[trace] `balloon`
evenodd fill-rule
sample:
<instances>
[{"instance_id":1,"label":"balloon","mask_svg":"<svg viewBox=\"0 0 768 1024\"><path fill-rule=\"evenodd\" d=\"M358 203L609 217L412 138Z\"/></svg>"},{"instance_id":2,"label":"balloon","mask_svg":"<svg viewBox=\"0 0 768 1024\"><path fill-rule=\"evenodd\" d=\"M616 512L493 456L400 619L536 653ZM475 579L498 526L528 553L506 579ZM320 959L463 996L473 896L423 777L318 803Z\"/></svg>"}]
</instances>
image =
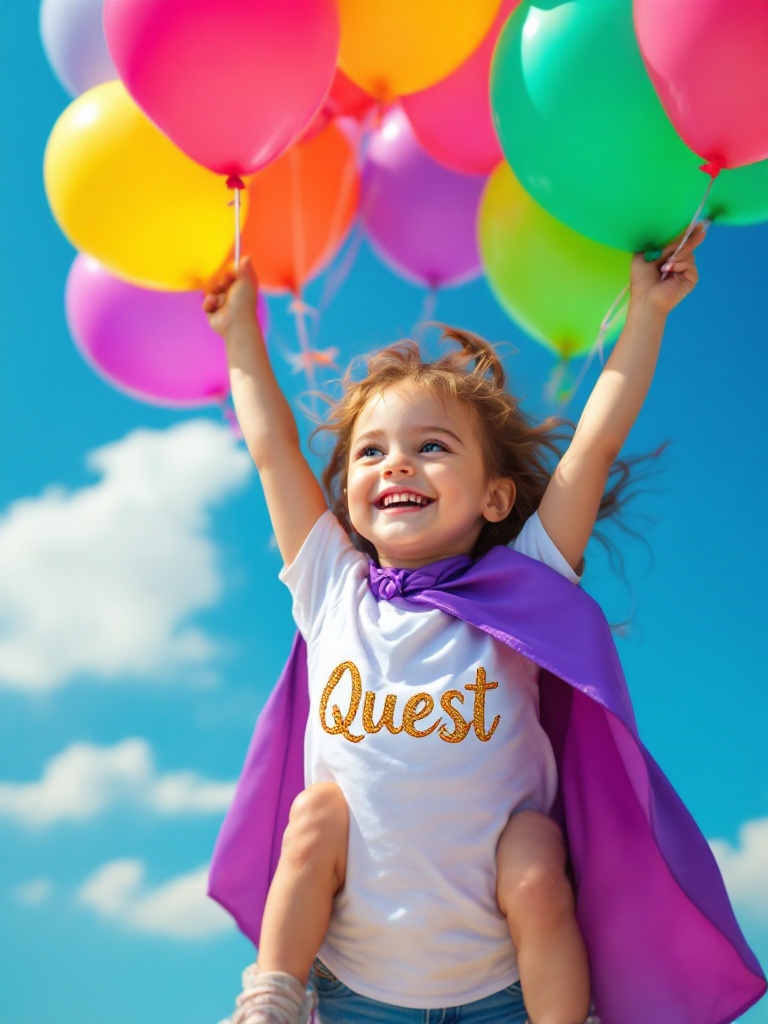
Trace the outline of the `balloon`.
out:
<instances>
[{"instance_id":1,"label":"balloon","mask_svg":"<svg viewBox=\"0 0 768 1024\"><path fill-rule=\"evenodd\" d=\"M341 70L337 68L330 90L318 112L300 139L306 141L324 128L333 120L342 118L351 119L361 124L378 105L378 101L360 88L345 75Z\"/></svg>"},{"instance_id":2,"label":"balloon","mask_svg":"<svg viewBox=\"0 0 768 1024\"><path fill-rule=\"evenodd\" d=\"M706 205L706 215L719 224L738 226L749 225L768 221L768 159L760 162L729 170L722 171L716 179Z\"/></svg>"},{"instance_id":3,"label":"balloon","mask_svg":"<svg viewBox=\"0 0 768 1024\"><path fill-rule=\"evenodd\" d=\"M118 75L108 51L102 24L103 0L43 0L40 11L40 28L44 50L54 72L70 94L75 96L99 84L116 79Z\"/></svg>"},{"instance_id":4,"label":"balloon","mask_svg":"<svg viewBox=\"0 0 768 1024\"><path fill-rule=\"evenodd\" d=\"M638 43L649 74L670 120L690 148L717 168L736 167L768 158L768 4L763 0L693 0L663 3L658 0L634 0L634 15Z\"/></svg>"},{"instance_id":5,"label":"balloon","mask_svg":"<svg viewBox=\"0 0 768 1024\"><path fill-rule=\"evenodd\" d=\"M45 186L51 209L61 229L76 248L86 251L119 276L145 286L177 291L198 288L215 274L230 252L235 219L227 204L230 196L221 179L188 159L141 113L118 80L95 87L72 102L59 118L47 143L44 162Z\"/></svg>"},{"instance_id":6,"label":"balloon","mask_svg":"<svg viewBox=\"0 0 768 1024\"><path fill-rule=\"evenodd\" d=\"M139 0L105 0L104 19L108 47L127 89L146 114L190 157L212 170L226 175L248 175L281 154L304 130L320 106L333 77L338 49L338 18L334 0Z\"/></svg>"},{"instance_id":7,"label":"balloon","mask_svg":"<svg viewBox=\"0 0 768 1024\"><path fill-rule=\"evenodd\" d=\"M446 78L425 90L403 97L401 104L421 145L430 156L450 169L469 174L489 174L504 157L492 121L489 97L490 66L497 39L507 19L519 0L503 0L491 29L481 45L468 60Z\"/></svg>"},{"instance_id":8,"label":"balloon","mask_svg":"<svg viewBox=\"0 0 768 1024\"><path fill-rule=\"evenodd\" d=\"M331 118L344 117L350 117L361 122L377 105L377 100L354 83L341 69L337 68L330 90L323 104L323 108Z\"/></svg>"},{"instance_id":9,"label":"balloon","mask_svg":"<svg viewBox=\"0 0 768 1024\"><path fill-rule=\"evenodd\" d=\"M363 171L363 190L361 213L368 237L377 253L399 273L419 284L434 288L465 283L481 272L475 232L476 213L484 182L480 177L457 174L436 163L421 150L403 112L395 109L384 121L370 143Z\"/></svg>"},{"instance_id":10,"label":"balloon","mask_svg":"<svg viewBox=\"0 0 768 1024\"><path fill-rule=\"evenodd\" d=\"M360 177L354 148L342 129L334 124L330 124L317 135L292 147L276 161L253 177L248 187L249 209L242 235L242 251L249 256L263 288L296 292L330 260L342 243L350 227L359 203Z\"/></svg>"},{"instance_id":11,"label":"balloon","mask_svg":"<svg viewBox=\"0 0 768 1024\"><path fill-rule=\"evenodd\" d=\"M632 251L660 248L687 225L701 200L707 181L698 169L700 162L675 133L646 74L634 35L630 0L590 0L584 4L561 0L533 0L513 13L499 39L491 74L491 106L504 153L520 182L547 211L577 231L607 245Z\"/></svg>"},{"instance_id":12,"label":"balloon","mask_svg":"<svg viewBox=\"0 0 768 1024\"><path fill-rule=\"evenodd\" d=\"M81 254L74 261L68 277L65 298L68 325L79 351L90 365L120 391L153 404L176 406L191 406L224 400L230 390L227 360L223 341L210 327L202 306L201 292L162 292L139 288L116 278L91 257ZM266 306L261 298L259 308L260 323L265 327Z\"/></svg>"},{"instance_id":13,"label":"balloon","mask_svg":"<svg viewBox=\"0 0 768 1024\"><path fill-rule=\"evenodd\" d=\"M500 0L405 0L338 0L341 29L339 65L347 75L367 92L383 100L426 88L443 78L468 57L478 46L488 31L499 6Z\"/></svg>"},{"instance_id":14,"label":"balloon","mask_svg":"<svg viewBox=\"0 0 768 1024\"><path fill-rule=\"evenodd\" d=\"M509 315L528 333L566 359L589 351L598 335L603 318L629 279L631 258L629 253L604 246L578 234L548 214L521 186L506 163L502 163L488 180L482 199L478 223L479 242L485 270L492 290Z\"/></svg>"}]
</instances>

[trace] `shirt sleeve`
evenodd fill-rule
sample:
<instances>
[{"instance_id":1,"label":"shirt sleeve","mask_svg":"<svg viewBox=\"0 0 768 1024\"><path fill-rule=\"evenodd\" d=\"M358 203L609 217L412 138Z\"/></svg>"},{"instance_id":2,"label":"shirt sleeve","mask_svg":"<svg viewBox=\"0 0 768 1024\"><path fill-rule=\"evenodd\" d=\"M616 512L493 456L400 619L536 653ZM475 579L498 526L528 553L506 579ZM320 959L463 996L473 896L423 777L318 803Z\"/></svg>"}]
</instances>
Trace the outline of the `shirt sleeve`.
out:
<instances>
[{"instance_id":1,"label":"shirt sleeve","mask_svg":"<svg viewBox=\"0 0 768 1024\"><path fill-rule=\"evenodd\" d=\"M536 511L525 523L517 537L510 546L514 550L533 558L556 570L572 582L578 584L581 580L581 575L575 572L549 536L544 527Z\"/></svg>"},{"instance_id":2,"label":"shirt sleeve","mask_svg":"<svg viewBox=\"0 0 768 1024\"><path fill-rule=\"evenodd\" d=\"M364 580L367 572L367 558L355 548L333 513L329 509L317 520L292 563L280 571L279 578L288 588L293 599L292 612L298 628L307 641L311 641L321 629L325 615L338 601L342 591L350 582L350 573Z\"/></svg>"}]
</instances>

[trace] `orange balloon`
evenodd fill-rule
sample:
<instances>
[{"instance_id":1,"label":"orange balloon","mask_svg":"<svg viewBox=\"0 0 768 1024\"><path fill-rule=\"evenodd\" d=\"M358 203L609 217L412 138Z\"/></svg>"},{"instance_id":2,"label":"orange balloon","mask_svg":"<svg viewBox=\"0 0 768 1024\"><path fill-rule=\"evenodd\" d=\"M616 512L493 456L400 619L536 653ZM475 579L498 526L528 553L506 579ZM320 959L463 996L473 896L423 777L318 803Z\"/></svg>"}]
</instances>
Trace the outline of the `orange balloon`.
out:
<instances>
[{"instance_id":1,"label":"orange balloon","mask_svg":"<svg viewBox=\"0 0 768 1024\"><path fill-rule=\"evenodd\" d=\"M339 249L350 228L359 204L360 176L354 147L339 125L331 123L315 136L294 145L284 154L253 177L248 186L249 211L242 233L242 252L249 256L261 284L266 290L299 293L306 282L319 272Z\"/></svg>"}]
</instances>

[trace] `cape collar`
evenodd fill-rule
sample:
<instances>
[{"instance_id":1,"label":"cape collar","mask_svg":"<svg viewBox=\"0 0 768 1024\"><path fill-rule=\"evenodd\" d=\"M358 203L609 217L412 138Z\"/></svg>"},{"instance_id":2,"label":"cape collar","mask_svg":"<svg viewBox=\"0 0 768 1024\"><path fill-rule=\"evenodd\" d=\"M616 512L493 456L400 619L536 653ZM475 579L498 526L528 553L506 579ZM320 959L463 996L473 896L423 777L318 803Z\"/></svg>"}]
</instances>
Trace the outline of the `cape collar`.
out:
<instances>
[{"instance_id":1,"label":"cape collar","mask_svg":"<svg viewBox=\"0 0 768 1024\"><path fill-rule=\"evenodd\" d=\"M369 564L369 583L371 591L378 600L390 600L399 596L408 597L449 584L464 574L475 561L468 555L456 555L414 569L386 567L381 567L371 560Z\"/></svg>"}]
</instances>

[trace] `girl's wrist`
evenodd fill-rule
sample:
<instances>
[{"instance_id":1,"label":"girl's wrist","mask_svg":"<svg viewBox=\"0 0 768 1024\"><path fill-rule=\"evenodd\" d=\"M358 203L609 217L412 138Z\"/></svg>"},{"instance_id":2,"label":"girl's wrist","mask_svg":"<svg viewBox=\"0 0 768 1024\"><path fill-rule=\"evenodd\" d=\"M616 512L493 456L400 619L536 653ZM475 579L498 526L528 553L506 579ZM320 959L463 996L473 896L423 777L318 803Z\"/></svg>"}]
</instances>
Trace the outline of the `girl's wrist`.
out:
<instances>
[{"instance_id":1,"label":"girl's wrist","mask_svg":"<svg viewBox=\"0 0 768 1024\"><path fill-rule=\"evenodd\" d=\"M649 326L657 325L663 328L669 311L666 307L657 305L649 296L631 296L627 313L627 324L631 320L635 322L642 322Z\"/></svg>"}]
</instances>

